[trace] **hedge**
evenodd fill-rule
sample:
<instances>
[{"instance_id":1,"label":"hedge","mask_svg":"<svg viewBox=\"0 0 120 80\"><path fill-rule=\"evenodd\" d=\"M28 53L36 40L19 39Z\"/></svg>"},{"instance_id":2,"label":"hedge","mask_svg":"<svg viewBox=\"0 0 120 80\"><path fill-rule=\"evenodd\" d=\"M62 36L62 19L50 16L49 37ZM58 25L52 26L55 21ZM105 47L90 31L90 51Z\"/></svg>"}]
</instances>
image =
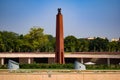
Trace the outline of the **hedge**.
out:
<instances>
[{"instance_id":1,"label":"hedge","mask_svg":"<svg viewBox=\"0 0 120 80\"><path fill-rule=\"evenodd\" d=\"M20 64L20 68L23 69L73 69L74 68L74 64L38 64L34 63L36 64Z\"/></svg>"},{"instance_id":2,"label":"hedge","mask_svg":"<svg viewBox=\"0 0 120 80\"><path fill-rule=\"evenodd\" d=\"M20 67L22 69L74 69L74 64L43 64L45 63L41 64L35 64L37 63L33 64L21 64ZM86 65L86 69L90 70L99 69L97 70L102 69L120 69L120 65L112 65L114 64L107 66L109 65Z\"/></svg>"},{"instance_id":3,"label":"hedge","mask_svg":"<svg viewBox=\"0 0 120 80\"><path fill-rule=\"evenodd\" d=\"M107 66L109 65L87 65L86 68L90 70L96 69L100 70L101 69L106 69L104 70L110 69L108 70L113 69L120 70L120 65L116 65L112 64L111 65Z\"/></svg>"},{"instance_id":4,"label":"hedge","mask_svg":"<svg viewBox=\"0 0 120 80\"><path fill-rule=\"evenodd\" d=\"M20 69L74 69L74 64L49 64L41 63L43 64L34 63L32 64L20 64ZM112 65L114 64L107 66L109 65L86 65L86 69L89 70L96 70L94 69L99 70L101 69L102 71L102 69L104 70L108 70L113 69L120 70L120 65ZM7 65L0 65L0 69L7 69Z\"/></svg>"}]
</instances>

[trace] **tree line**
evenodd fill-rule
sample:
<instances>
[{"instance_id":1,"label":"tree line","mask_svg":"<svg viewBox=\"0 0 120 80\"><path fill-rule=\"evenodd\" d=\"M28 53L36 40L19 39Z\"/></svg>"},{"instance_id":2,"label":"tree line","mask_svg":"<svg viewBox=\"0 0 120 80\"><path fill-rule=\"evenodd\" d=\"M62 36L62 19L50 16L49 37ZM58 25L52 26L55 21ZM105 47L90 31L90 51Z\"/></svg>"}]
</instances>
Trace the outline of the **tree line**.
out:
<instances>
[{"instance_id":1,"label":"tree line","mask_svg":"<svg viewBox=\"0 0 120 80\"><path fill-rule=\"evenodd\" d=\"M40 28L31 28L28 34L22 35L16 34L18 33L7 31L0 31L0 52L54 52L55 50L55 37L51 36L53 35L44 34L44 29ZM120 50L120 41L116 41L110 42L106 37L105 39L98 37L91 40L83 38L84 39L80 38L76 38L75 36L71 35L72 36L68 36L64 38L64 51L67 52L119 52Z\"/></svg>"}]
</instances>

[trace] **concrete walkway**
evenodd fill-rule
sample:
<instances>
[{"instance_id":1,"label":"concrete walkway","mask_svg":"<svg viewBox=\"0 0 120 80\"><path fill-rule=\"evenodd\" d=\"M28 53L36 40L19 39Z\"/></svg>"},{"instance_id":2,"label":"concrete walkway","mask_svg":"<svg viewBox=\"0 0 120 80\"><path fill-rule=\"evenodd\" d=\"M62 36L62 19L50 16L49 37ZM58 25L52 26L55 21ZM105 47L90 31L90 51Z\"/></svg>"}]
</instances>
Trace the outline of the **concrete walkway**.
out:
<instances>
[{"instance_id":1,"label":"concrete walkway","mask_svg":"<svg viewBox=\"0 0 120 80\"><path fill-rule=\"evenodd\" d=\"M101 71L103 72L99 71L84 71L86 72L82 71L83 72L78 71L80 72L42 72L26 73L5 73L7 72L0 73L0 80L120 80L120 71Z\"/></svg>"}]
</instances>

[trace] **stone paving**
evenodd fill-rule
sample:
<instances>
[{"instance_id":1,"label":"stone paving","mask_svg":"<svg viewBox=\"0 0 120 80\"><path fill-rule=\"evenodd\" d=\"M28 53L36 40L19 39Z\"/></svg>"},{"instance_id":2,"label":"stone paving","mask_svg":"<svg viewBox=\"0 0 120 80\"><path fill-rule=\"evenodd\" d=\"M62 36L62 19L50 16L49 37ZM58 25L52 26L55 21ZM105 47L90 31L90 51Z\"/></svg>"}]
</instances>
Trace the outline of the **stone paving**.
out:
<instances>
[{"instance_id":1,"label":"stone paving","mask_svg":"<svg viewBox=\"0 0 120 80\"><path fill-rule=\"evenodd\" d=\"M120 80L120 71L102 71L104 72L98 71L92 71L82 72L78 71L80 72L42 72L26 73L13 73L5 72L7 73L3 72L2 74L0 71L0 80Z\"/></svg>"}]
</instances>

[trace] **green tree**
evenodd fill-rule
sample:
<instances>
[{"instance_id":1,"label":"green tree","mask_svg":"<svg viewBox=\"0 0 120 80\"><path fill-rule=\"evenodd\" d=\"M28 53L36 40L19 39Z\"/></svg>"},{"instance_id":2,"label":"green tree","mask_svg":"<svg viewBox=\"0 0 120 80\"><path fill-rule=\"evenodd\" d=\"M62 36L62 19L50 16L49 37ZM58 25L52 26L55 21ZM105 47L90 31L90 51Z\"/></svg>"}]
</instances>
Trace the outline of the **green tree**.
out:
<instances>
[{"instance_id":1,"label":"green tree","mask_svg":"<svg viewBox=\"0 0 120 80\"><path fill-rule=\"evenodd\" d=\"M2 38L4 46L4 52L7 52L5 51L10 52L14 52L15 47L16 43L15 43L17 40L19 35L18 34L13 32L3 31L2 34Z\"/></svg>"},{"instance_id":2,"label":"green tree","mask_svg":"<svg viewBox=\"0 0 120 80\"><path fill-rule=\"evenodd\" d=\"M46 35L43 33L44 29L40 28L31 28L29 33L25 35L25 39L29 41L29 42L33 47L35 52L36 51L43 51L41 52L45 51L45 46L46 46L48 42L48 38L47 35Z\"/></svg>"},{"instance_id":3,"label":"green tree","mask_svg":"<svg viewBox=\"0 0 120 80\"><path fill-rule=\"evenodd\" d=\"M55 37L54 37L51 35L47 35L48 39L49 40L47 45L46 46L46 51L49 52L54 52L55 50Z\"/></svg>"},{"instance_id":4,"label":"green tree","mask_svg":"<svg viewBox=\"0 0 120 80\"><path fill-rule=\"evenodd\" d=\"M67 36L64 41L64 45L66 53L67 52L75 52L76 50L76 48L77 38L73 36Z\"/></svg>"},{"instance_id":5,"label":"green tree","mask_svg":"<svg viewBox=\"0 0 120 80\"><path fill-rule=\"evenodd\" d=\"M105 39L103 39L98 37L92 40L90 40L89 51L97 51L99 52L104 51L108 51L108 46L109 42L107 38Z\"/></svg>"},{"instance_id":6,"label":"green tree","mask_svg":"<svg viewBox=\"0 0 120 80\"><path fill-rule=\"evenodd\" d=\"M5 46L3 42L2 36L2 32L0 32L0 52L4 52L5 50Z\"/></svg>"},{"instance_id":7,"label":"green tree","mask_svg":"<svg viewBox=\"0 0 120 80\"><path fill-rule=\"evenodd\" d=\"M117 48L118 52L120 52L120 38L117 44Z\"/></svg>"},{"instance_id":8,"label":"green tree","mask_svg":"<svg viewBox=\"0 0 120 80\"><path fill-rule=\"evenodd\" d=\"M89 51L89 41L86 39L79 39L80 43L79 48L80 50L78 51L85 52Z\"/></svg>"},{"instance_id":9,"label":"green tree","mask_svg":"<svg viewBox=\"0 0 120 80\"><path fill-rule=\"evenodd\" d=\"M118 44L117 46L118 42L114 41L113 41L109 43L109 51L112 52L116 52L118 47Z\"/></svg>"}]
</instances>

